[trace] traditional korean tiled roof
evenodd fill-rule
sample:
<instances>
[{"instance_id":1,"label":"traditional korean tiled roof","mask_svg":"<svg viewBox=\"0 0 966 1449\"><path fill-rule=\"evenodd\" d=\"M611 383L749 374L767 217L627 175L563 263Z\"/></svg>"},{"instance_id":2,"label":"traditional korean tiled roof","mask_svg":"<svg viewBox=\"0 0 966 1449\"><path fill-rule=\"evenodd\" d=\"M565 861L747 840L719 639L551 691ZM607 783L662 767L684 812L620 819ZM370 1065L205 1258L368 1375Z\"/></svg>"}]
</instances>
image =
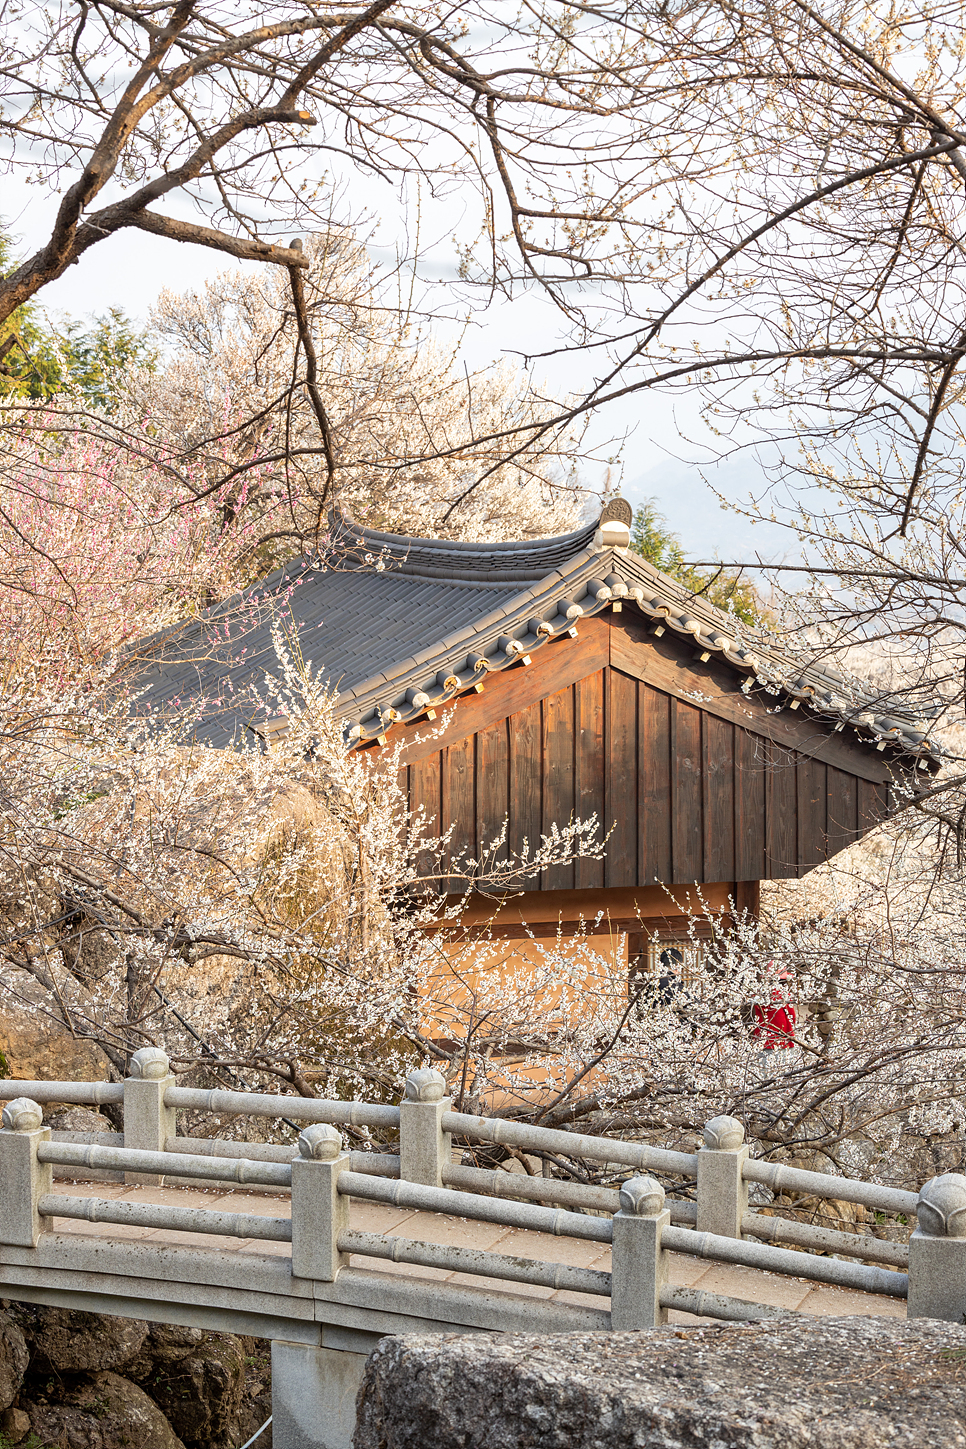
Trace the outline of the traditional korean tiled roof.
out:
<instances>
[{"instance_id":1,"label":"traditional korean tiled roof","mask_svg":"<svg viewBox=\"0 0 966 1449\"><path fill-rule=\"evenodd\" d=\"M138 707L170 716L205 701L195 736L216 746L239 744L284 726L252 706L253 687L278 670L272 629L280 628L336 695L349 741L359 744L382 738L398 723L415 720L476 686L486 674L499 671L579 630L582 620L618 605L635 608L651 624L653 633L685 637L701 660L717 659L794 707L799 704L883 748L891 746L930 762L940 754L914 720L878 711L869 696L831 668L797 666L762 635L752 632L628 550L630 505L613 498L597 521L559 537L500 543L441 541L400 536L363 527L344 516L334 519L330 543L320 558L296 560L249 591L199 618L148 642L135 653L140 670Z\"/></svg>"}]
</instances>

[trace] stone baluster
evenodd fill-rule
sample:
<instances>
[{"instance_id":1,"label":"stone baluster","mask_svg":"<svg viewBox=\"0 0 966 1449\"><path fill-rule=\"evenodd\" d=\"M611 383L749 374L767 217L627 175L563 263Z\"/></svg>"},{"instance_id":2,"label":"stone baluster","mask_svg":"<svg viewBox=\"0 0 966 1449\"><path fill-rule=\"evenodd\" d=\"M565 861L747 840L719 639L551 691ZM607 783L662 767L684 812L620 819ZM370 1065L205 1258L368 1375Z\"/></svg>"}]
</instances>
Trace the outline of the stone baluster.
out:
<instances>
[{"instance_id":1,"label":"stone baluster","mask_svg":"<svg viewBox=\"0 0 966 1449\"><path fill-rule=\"evenodd\" d=\"M329 1282L335 1281L340 1269L349 1259L338 1247L339 1235L349 1228L349 1198L338 1192L339 1174L351 1166L351 1155L345 1152L341 1133L334 1126L319 1123L305 1127L298 1140L299 1157L293 1158L291 1188L292 1255L292 1276Z\"/></svg>"},{"instance_id":2,"label":"stone baluster","mask_svg":"<svg viewBox=\"0 0 966 1449\"><path fill-rule=\"evenodd\" d=\"M660 1295L667 1278L666 1254L662 1246L663 1229L670 1223L670 1214L664 1207L665 1191L651 1176L641 1176L625 1182L620 1191L620 1210L613 1216L611 1322L613 1329L636 1329L654 1326L666 1322L668 1313L660 1305Z\"/></svg>"},{"instance_id":3,"label":"stone baluster","mask_svg":"<svg viewBox=\"0 0 966 1449\"><path fill-rule=\"evenodd\" d=\"M930 1179L920 1190L917 1212L918 1224L909 1241L909 1285L907 1316L932 1318L959 1324L966 1322L966 1175L951 1172Z\"/></svg>"},{"instance_id":4,"label":"stone baluster","mask_svg":"<svg viewBox=\"0 0 966 1449\"><path fill-rule=\"evenodd\" d=\"M732 1238L740 1238L742 1217L748 1210L748 1186L741 1174L750 1149L744 1143L744 1128L740 1121L726 1114L710 1119L704 1127L705 1144L697 1154L697 1231Z\"/></svg>"},{"instance_id":5,"label":"stone baluster","mask_svg":"<svg viewBox=\"0 0 966 1449\"><path fill-rule=\"evenodd\" d=\"M437 1187L443 1186L442 1175L443 1167L451 1162L451 1135L442 1130L442 1116L451 1109L451 1099L445 1095L445 1078L432 1067L413 1071L406 1079L404 1099L400 1108L400 1176L402 1180Z\"/></svg>"},{"instance_id":6,"label":"stone baluster","mask_svg":"<svg viewBox=\"0 0 966 1449\"><path fill-rule=\"evenodd\" d=\"M38 1210L39 1199L52 1191L52 1167L38 1161L37 1150L39 1144L50 1140L50 1129L44 1127L42 1107L30 1098L22 1097L9 1101L3 1109L0 1130L0 1240L3 1244L22 1247L35 1247L47 1225Z\"/></svg>"},{"instance_id":7,"label":"stone baluster","mask_svg":"<svg viewBox=\"0 0 966 1449\"><path fill-rule=\"evenodd\" d=\"M166 1089L175 1085L176 1078L170 1071L169 1060L163 1049L145 1046L131 1056L128 1076L124 1082L124 1147L158 1152L167 1150L168 1139L176 1136L176 1111L164 1105ZM130 1184L159 1185L163 1179L158 1174L125 1173L125 1182Z\"/></svg>"},{"instance_id":8,"label":"stone baluster","mask_svg":"<svg viewBox=\"0 0 966 1449\"><path fill-rule=\"evenodd\" d=\"M311 1445L327 1446L331 1449L350 1449L355 1421L355 1403L369 1351L378 1343L378 1336L343 1328L335 1330L339 1347L320 1347L309 1343L278 1340L272 1342L272 1431L277 1449L307 1449ZM298 1140L298 1155L291 1164L292 1277L333 1283L348 1257L338 1249L339 1235L349 1228L349 1198L338 1193L338 1176L351 1165L351 1155L344 1150L341 1133L328 1123L306 1126Z\"/></svg>"}]
</instances>

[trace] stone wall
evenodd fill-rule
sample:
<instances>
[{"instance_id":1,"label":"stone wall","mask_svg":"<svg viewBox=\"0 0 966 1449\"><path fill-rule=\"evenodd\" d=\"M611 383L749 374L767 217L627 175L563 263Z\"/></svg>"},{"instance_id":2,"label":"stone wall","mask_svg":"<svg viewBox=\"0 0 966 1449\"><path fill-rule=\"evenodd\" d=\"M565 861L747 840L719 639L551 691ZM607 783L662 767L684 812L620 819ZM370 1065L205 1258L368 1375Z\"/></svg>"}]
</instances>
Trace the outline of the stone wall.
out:
<instances>
[{"instance_id":1,"label":"stone wall","mask_svg":"<svg viewBox=\"0 0 966 1449\"><path fill-rule=\"evenodd\" d=\"M517 1334L417 1335L384 1339L369 1359L359 1397L354 1449L647 1449L886 1449L928 1449L966 1445L966 1328L938 1321L856 1317L812 1319L801 1319L599 1334L558 1334L539 1338Z\"/></svg>"},{"instance_id":2,"label":"stone wall","mask_svg":"<svg viewBox=\"0 0 966 1449\"><path fill-rule=\"evenodd\" d=\"M0 1305L0 1428L10 1445L67 1446L71 1449L237 1449L271 1414L269 1343L233 1335L6 1301ZM271 1428L258 1440L258 1449L271 1449Z\"/></svg>"}]
</instances>

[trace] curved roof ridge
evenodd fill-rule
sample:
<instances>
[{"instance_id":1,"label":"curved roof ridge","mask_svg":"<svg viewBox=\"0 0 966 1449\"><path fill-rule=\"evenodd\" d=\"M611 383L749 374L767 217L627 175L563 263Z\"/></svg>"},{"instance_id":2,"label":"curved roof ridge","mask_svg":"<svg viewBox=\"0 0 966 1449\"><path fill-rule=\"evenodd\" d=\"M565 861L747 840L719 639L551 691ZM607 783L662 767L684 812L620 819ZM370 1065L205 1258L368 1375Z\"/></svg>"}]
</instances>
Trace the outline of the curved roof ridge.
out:
<instances>
[{"instance_id":1,"label":"curved roof ridge","mask_svg":"<svg viewBox=\"0 0 966 1449\"><path fill-rule=\"evenodd\" d=\"M599 527L598 518L566 534L514 540L477 542L469 540L441 539L396 534L362 525L344 510L333 510L333 541L337 545L347 536L370 551L382 551L393 556L393 561L408 571L432 571L439 576L439 570L447 565L478 570L482 565L493 578L503 575L521 580L542 577L562 561L569 559L585 550Z\"/></svg>"}]
</instances>

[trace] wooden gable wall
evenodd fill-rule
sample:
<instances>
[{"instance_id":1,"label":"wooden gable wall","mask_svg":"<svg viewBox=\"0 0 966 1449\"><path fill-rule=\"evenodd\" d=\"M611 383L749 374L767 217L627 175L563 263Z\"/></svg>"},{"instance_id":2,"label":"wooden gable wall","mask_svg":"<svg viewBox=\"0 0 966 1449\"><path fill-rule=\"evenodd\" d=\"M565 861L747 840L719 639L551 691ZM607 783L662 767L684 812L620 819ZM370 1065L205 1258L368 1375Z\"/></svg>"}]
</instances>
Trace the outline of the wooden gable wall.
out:
<instances>
[{"instance_id":1,"label":"wooden gable wall","mask_svg":"<svg viewBox=\"0 0 966 1449\"><path fill-rule=\"evenodd\" d=\"M412 807L423 806L435 832L453 828L452 849L475 855L496 836L508 816L510 850L537 843L552 826L594 814L611 833L604 861L583 860L547 871L528 889L557 890L789 878L799 876L873 827L889 809L890 764L882 752L802 710L777 709L779 700L758 690L750 697L741 692L741 677L720 662L699 663L681 639L649 635L645 622L629 610L580 622L578 638L555 641L538 653L529 667L519 665L487 679L482 693L462 697L450 711L439 739L427 737L442 721L407 726L404 776Z\"/></svg>"}]
</instances>

